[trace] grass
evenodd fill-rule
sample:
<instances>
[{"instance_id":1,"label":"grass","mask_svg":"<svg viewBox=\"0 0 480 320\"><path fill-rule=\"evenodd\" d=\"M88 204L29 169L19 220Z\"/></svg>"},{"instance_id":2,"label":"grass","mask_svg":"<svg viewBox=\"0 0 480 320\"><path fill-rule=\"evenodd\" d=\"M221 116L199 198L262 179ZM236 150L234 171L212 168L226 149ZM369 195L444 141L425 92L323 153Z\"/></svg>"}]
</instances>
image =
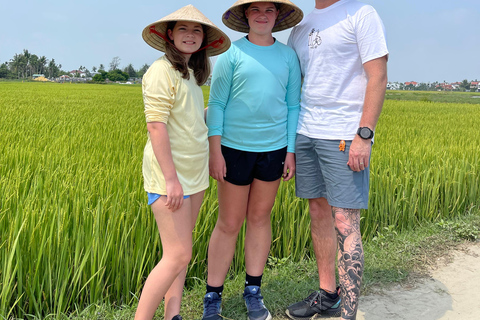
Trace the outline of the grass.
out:
<instances>
[{"instance_id":1,"label":"grass","mask_svg":"<svg viewBox=\"0 0 480 320\"><path fill-rule=\"evenodd\" d=\"M41 318L84 310L97 310L96 305L117 310L118 306L133 306L146 277L161 255L158 232L143 190L141 164L146 137L146 130L140 86L2 82L0 88L0 203L0 314L7 318ZM370 209L362 212L362 233L367 244L418 229L419 225L459 220L468 212L475 212L480 204L480 137L477 129L480 125L480 108L471 104L387 100L378 126L372 159ZM281 184L272 214L273 241L269 266L289 265L310 269L309 260L312 256L307 202L294 196L294 181ZM194 234L194 255L188 274L187 288L192 300L192 315L199 311L205 276L207 243L215 223L217 211L216 187L214 182L207 191ZM243 313L238 289L243 280L237 276L243 272L243 233L241 233L231 270L231 288L226 293L239 308L239 315ZM282 292L285 280L297 279L293 273L280 275L277 290ZM377 270L389 273L390 267L380 265ZM469 235L469 229L460 226L457 230ZM204 95L208 97L208 88L204 87ZM313 271L306 279L314 277Z\"/></svg>"},{"instance_id":2,"label":"grass","mask_svg":"<svg viewBox=\"0 0 480 320\"><path fill-rule=\"evenodd\" d=\"M463 243L480 239L480 210L476 208L461 218L419 225L415 230L398 233L390 227L378 233L374 239L364 244L365 254L365 270L363 281L362 295L375 292L380 288L387 289L391 285L413 281L421 277L425 277L436 266L440 258L445 258L452 249ZM280 263L269 265L265 272L264 277L263 291L266 304L275 319L287 319L284 315L285 307L304 298L318 284L318 276L315 262L309 259L298 262L293 262L288 259ZM227 319L246 319L244 304L241 295L244 277L230 274L229 278L226 282L222 315ZM135 306L116 306L108 304L101 305L93 305L64 319L78 320L97 319L110 319L125 320L134 318ZM182 307L182 314L185 319L200 319L202 310L202 300L205 288L204 283L199 283L185 292ZM163 319L163 311L162 306L157 312L156 319Z\"/></svg>"},{"instance_id":3,"label":"grass","mask_svg":"<svg viewBox=\"0 0 480 320\"><path fill-rule=\"evenodd\" d=\"M466 92L424 91L392 90L388 90L386 93L386 100L409 101L417 101L437 103L461 103L476 104L480 104L480 92Z\"/></svg>"}]
</instances>

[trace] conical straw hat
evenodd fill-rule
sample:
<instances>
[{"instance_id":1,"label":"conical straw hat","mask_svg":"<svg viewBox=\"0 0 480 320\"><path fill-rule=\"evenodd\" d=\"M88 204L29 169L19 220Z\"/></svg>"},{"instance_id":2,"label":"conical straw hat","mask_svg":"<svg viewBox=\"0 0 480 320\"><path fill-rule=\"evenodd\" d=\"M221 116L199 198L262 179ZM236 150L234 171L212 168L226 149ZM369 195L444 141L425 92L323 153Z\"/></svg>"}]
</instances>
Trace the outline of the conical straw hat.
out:
<instances>
[{"instance_id":1,"label":"conical straw hat","mask_svg":"<svg viewBox=\"0 0 480 320\"><path fill-rule=\"evenodd\" d=\"M275 0L271 1L259 0L239 0L222 15L222 20L225 25L231 29L241 32L248 33L250 29L245 16L243 6L247 4L258 2L271 2L280 4L279 14L275 25L271 32L275 32L287 29L293 27L301 21L303 17L303 11L297 6L289 0Z\"/></svg>"},{"instance_id":2,"label":"conical straw hat","mask_svg":"<svg viewBox=\"0 0 480 320\"><path fill-rule=\"evenodd\" d=\"M204 15L192 5L188 5L151 24L143 29L142 36L146 43L152 47L160 51L165 52L165 44L168 38L166 34L167 24L173 21L183 21L196 22L206 26L207 32L206 30L207 43L206 52L207 56L213 56L224 52L230 47L231 43L229 37L216 26Z\"/></svg>"}]
</instances>

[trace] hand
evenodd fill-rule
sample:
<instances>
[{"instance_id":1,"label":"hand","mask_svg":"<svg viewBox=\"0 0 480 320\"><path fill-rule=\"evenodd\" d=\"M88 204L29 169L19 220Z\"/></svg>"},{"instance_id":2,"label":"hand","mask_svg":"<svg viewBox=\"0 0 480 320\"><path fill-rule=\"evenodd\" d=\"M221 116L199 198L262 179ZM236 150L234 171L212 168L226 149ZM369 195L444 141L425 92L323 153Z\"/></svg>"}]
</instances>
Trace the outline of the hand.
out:
<instances>
[{"instance_id":1,"label":"hand","mask_svg":"<svg viewBox=\"0 0 480 320\"><path fill-rule=\"evenodd\" d=\"M287 153L284 164L283 173L283 180L286 181L290 180L295 174L296 169L295 164L295 154L293 153L287 152Z\"/></svg>"},{"instance_id":2,"label":"hand","mask_svg":"<svg viewBox=\"0 0 480 320\"><path fill-rule=\"evenodd\" d=\"M221 152L217 152L215 153L211 152L210 154L209 163L209 173L211 177L219 182L225 182L224 178L226 177L226 172L227 172L225 160Z\"/></svg>"},{"instance_id":3,"label":"hand","mask_svg":"<svg viewBox=\"0 0 480 320\"><path fill-rule=\"evenodd\" d=\"M347 165L354 171L359 172L363 170L368 167L371 151L371 141L369 138L368 140L360 138L357 134L350 145L349 154L349 159Z\"/></svg>"},{"instance_id":4,"label":"hand","mask_svg":"<svg viewBox=\"0 0 480 320\"><path fill-rule=\"evenodd\" d=\"M167 196L167 200L165 204L165 206L173 212L182 207L184 199L183 196L184 196L183 189L177 177L174 180L170 181L166 181Z\"/></svg>"}]
</instances>

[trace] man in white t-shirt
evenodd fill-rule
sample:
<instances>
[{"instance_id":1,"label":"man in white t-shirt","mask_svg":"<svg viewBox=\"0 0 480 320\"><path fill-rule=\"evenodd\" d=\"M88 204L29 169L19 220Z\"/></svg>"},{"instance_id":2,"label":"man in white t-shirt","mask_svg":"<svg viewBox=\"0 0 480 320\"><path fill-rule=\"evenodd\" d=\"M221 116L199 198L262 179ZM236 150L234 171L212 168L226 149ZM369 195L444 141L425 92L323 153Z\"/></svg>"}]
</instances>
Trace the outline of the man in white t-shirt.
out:
<instances>
[{"instance_id":1,"label":"man in white t-shirt","mask_svg":"<svg viewBox=\"0 0 480 320\"><path fill-rule=\"evenodd\" d=\"M292 30L288 43L296 52L299 58L303 79L300 116L297 130L296 153L296 193L298 197L309 199L312 239L318 267L320 288L304 300L288 307L286 313L291 319L309 319L315 316L341 316L343 320L356 318L364 260L360 229L360 209L366 209L368 204L369 174L369 163L374 132L383 104L387 80L387 67L388 51L383 23L374 8L354 0L316 0L315 9L298 25ZM340 288L336 288L335 273L335 258L338 241L338 265Z\"/></svg>"}]
</instances>

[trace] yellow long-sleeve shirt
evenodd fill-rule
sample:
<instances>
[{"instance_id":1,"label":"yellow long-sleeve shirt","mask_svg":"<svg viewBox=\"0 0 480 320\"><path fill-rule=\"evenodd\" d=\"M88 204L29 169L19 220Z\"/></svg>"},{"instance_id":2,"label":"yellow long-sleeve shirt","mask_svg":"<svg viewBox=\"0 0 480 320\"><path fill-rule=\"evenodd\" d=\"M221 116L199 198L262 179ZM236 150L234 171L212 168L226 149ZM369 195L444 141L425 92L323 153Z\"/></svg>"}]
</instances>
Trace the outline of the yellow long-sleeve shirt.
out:
<instances>
[{"instance_id":1,"label":"yellow long-sleeve shirt","mask_svg":"<svg viewBox=\"0 0 480 320\"><path fill-rule=\"evenodd\" d=\"M196 83L192 70L190 70L190 79L186 80L182 78L180 73L174 69L169 61L164 56L154 62L145 74L142 83L143 98L145 107L146 122L161 122L166 124L169 136L173 160L179 181L182 186L184 195L191 195L206 189L209 185L208 162L208 150L207 129L204 119L204 104L202 90ZM153 151L150 136L147 132L148 138L144 151L143 165L144 187L147 192L166 195L166 185L163 173Z\"/></svg>"}]
</instances>

